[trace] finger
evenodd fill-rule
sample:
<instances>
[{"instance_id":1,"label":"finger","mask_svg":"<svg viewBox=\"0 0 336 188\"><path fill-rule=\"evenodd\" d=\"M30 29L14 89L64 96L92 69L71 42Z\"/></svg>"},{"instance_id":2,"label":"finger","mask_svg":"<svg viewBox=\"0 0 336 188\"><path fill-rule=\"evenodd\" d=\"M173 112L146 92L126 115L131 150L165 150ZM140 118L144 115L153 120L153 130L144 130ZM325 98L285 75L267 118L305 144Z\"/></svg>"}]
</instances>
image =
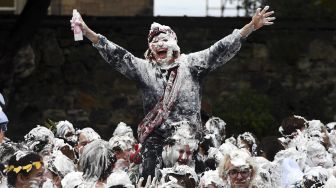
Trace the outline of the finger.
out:
<instances>
[{"instance_id":1,"label":"finger","mask_svg":"<svg viewBox=\"0 0 336 188\"><path fill-rule=\"evenodd\" d=\"M271 12L266 12L264 15L264 17L267 17L275 13L273 12L275 11L269 11Z\"/></svg>"},{"instance_id":2,"label":"finger","mask_svg":"<svg viewBox=\"0 0 336 188\"><path fill-rule=\"evenodd\" d=\"M77 25L82 25L82 22L78 20L77 19L74 23Z\"/></svg>"},{"instance_id":3,"label":"finger","mask_svg":"<svg viewBox=\"0 0 336 188\"><path fill-rule=\"evenodd\" d=\"M276 19L275 17L268 17L264 19L266 19L266 21L272 21Z\"/></svg>"},{"instance_id":4,"label":"finger","mask_svg":"<svg viewBox=\"0 0 336 188\"><path fill-rule=\"evenodd\" d=\"M273 22L265 22L264 25L273 25L275 23Z\"/></svg>"},{"instance_id":5,"label":"finger","mask_svg":"<svg viewBox=\"0 0 336 188\"><path fill-rule=\"evenodd\" d=\"M262 15L266 13L266 12L269 8L269 6L265 6L263 10L260 12Z\"/></svg>"},{"instance_id":6,"label":"finger","mask_svg":"<svg viewBox=\"0 0 336 188\"><path fill-rule=\"evenodd\" d=\"M149 175L147 179L147 181L145 185L145 188L148 188L151 183L151 175Z\"/></svg>"},{"instance_id":7,"label":"finger","mask_svg":"<svg viewBox=\"0 0 336 188\"><path fill-rule=\"evenodd\" d=\"M145 178L141 177L138 182L137 184L137 188L141 188L142 183L144 179Z\"/></svg>"},{"instance_id":8,"label":"finger","mask_svg":"<svg viewBox=\"0 0 336 188\"><path fill-rule=\"evenodd\" d=\"M157 178L155 176L152 181L152 185L155 185L156 183Z\"/></svg>"},{"instance_id":9,"label":"finger","mask_svg":"<svg viewBox=\"0 0 336 188\"><path fill-rule=\"evenodd\" d=\"M256 11L256 15L260 15L261 8L258 8Z\"/></svg>"}]
</instances>

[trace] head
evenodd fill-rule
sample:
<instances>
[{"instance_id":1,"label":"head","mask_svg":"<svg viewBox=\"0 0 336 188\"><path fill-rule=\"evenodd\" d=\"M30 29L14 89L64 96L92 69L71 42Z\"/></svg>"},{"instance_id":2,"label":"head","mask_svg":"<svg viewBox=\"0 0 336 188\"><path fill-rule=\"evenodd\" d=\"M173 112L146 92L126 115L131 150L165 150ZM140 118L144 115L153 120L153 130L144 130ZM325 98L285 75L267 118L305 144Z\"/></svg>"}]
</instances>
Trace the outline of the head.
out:
<instances>
[{"instance_id":1,"label":"head","mask_svg":"<svg viewBox=\"0 0 336 188\"><path fill-rule=\"evenodd\" d=\"M38 126L32 129L29 133L24 136L25 141L28 147L35 152L41 152L45 147L46 146L53 143L54 135L52 132L52 131L45 127L41 126L38 125Z\"/></svg>"},{"instance_id":2,"label":"head","mask_svg":"<svg viewBox=\"0 0 336 188\"><path fill-rule=\"evenodd\" d=\"M154 22L151 26L151 28L148 35L148 43L149 49L145 52L145 56L148 60L156 62L159 66L166 66L174 62L174 61L180 54L180 49L178 45L177 44L177 38L175 32L168 26L163 25Z\"/></svg>"},{"instance_id":3,"label":"head","mask_svg":"<svg viewBox=\"0 0 336 188\"><path fill-rule=\"evenodd\" d=\"M251 161L251 157L247 151L243 150L239 149L241 150L235 150L225 156L224 157L219 168L219 175L224 178L223 179L227 181L231 187L232 188L248 188L251 184L252 180L253 180L255 175L255 171L256 171Z\"/></svg>"},{"instance_id":4,"label":"head","mask_svg":"<svg viewBox=\"0 0 336 188\"><path fill-rule=\"evenodd\" d=\"M124 188L133 188L134 186L132 184L128 175L125 171L117 171L115 172L114 172L109 176L107 180L106 187L119 187L117 186Z\"/></svg>"},{"instance_id":5,"label":"head","mask_svg":"<svg viewBox=\"0 0 336 188\"><path fill-rule=\"evenodd\" d=\"M330 143L329 135L327 129L327 127L319 120L310 120L312 121L308 121L309 127L308 125L307 132L308 136L311 140L315 140L321 142L327 148L329 148L331 144Z\"/></svg>"},{"instance_id":6,"label":"head","mask_svg":"<svg viewBox=\"0 0 336 188\"><path fill-rule=\"evenodd\" d=\"M134 138L133 133L133 132L130 126L126 126L128 125L123 122L120 122L117 126L113 133L113 136L126 136Z\"/></svg>"},{"instance_id":7,"label":"head","mask_svg":"<svg viewBox=\"0 0 336 188\"><path fill-rule=\"evenodd\" d=\"M308 121L304 118L300 116L293 115L288 117L283 120L279 129L280 133L284 136L286 137L293 138L297 135L297 130L298 130L302 131L308 127Z\"/></svg>"},{"instance_id":8,"label":"head","mask_svg":"<svg viewBox=\"0 0 336 188\"><path fill-rule=\"evenodd\" d=\"M226 123L221 119L217 117L211 117L205 124L206 133L211 134L215 136L215 143L214 141L215 147L219 147L224 141L225 137L225 129Z\"/></svg>"},{"instance_id":9,"label":"head","mask_svg":"<svg viewBox=\"0 0 336 188\"><path fill-rule=\"evenodd\" d=\"M197 187L198 183L199 182L198 177L194 170L195 169L185 165L178 165L180 166L175 166L172 168L165 168L160 170L161 175L162 173L162 177L160 180L162 188L163 187L171 187L178 188L182 187L187 188L192 188Z\"/></svg>"},{"instance_id":10,"label":"head","mask_svg":"<svg viewBox=\"0 0 336 188\"><path fill-rule=\"evenodd\" d=\"M217 170L208 170L210 171L205 171L202 177L201 176L200 184L200 188L211 188L224 187L225 183L219 175Z\"/></svg>"},{"instance_id":11,"label":"head","mask_svg":"<svg viewBox=\"0 0 336 188\"><path fill-rule=\"evenodd\" d=\"M85 181L89 181L93 182L98 181L105 181L107 178L111 173L114 165L116 161L116 159L112 149L109 145L109 143L103 140L95 140L90 143L86 146L85 146L82 154L79 160L79 170L83 172L83 177Z\"/></svg>"},{"instance_id":12,"label":"head","mask_svg":"<svg viewBox=\"0 0 336 188\"><path fill-rule=\"evenodd\" d=\"M285 149L283 145L281 143L276 136L269 136L263 138L258 146L257 153L258 151L258 156L261 156L265 158L270 161L273 161L276 154L277 153L280 151Z\"/></svg>"},{"instance_id":13,"label":"head","mask_svg":"<svg viewBox=\"0 0 336 188\"><path fill-rule=\"evenodd\" d=\"M42 157L36 153L32 152L21 151L17 151L10 159L7 168L6 167L8 185L19 188L27 188L33 185L42 185L42 184L44 180L43 173L44 175L44 169L42 159Z\"/></svg>"},{"instance_id":14,"label":"head","mask_svg":"<svg viewBox=\"0 0 336 188\"><path fill-rule=\"evenodd\" d=\"M87 128L83 128L83 129L78 131L77 134L78 135L78 139L76 147L77 152L81 155L85 146L89 143L96 140L99 140L100 138L99 134L92 129L93 128L88 127Z\"/></svg>"},{"instance_id":15,"label":"head","mask_svg":"<svg viewBox=\"0 0 336 188\"><path fill-rule=\"evenodd\" d=\"M61 181L62 188L77 188L83 181L82 172L71 172L67 174Z\"/></svg>"},{"instance_id":16,"label":"head","mask_svg":"<svg viewBox=\"0 0 336 188\"><path fill-rule=\"evenodd\" d=\"M332 166L332 159L331 157L326 150L324 146L320 143L314 140L310 140L312 141L308 141L306 145L307 145L307 165L309 165L311 167L315 167L320 166L325 168Z\"/></svg>"},{"instance_id":17,"label":"head","mask_svg":"<svg viewBox=\"0 0 336 188\"><path fill-rule=\"evenodd\" d=\"M237 140L237 147L239 148L243 148L250 152L252 156L256 156L257 154L257 141L256 136L249 132L245 132L242 134L238 135Z\"/></svg>"},{"instance_id":18,"label":"head","mask_svg":"<svg viewBox=\"0 0 336 188\"><path fill-rule=\"evenodd\" d=\"M56 125L56 129L57 129L56 133L56 137L61 138L68 142L75 142L77 139L75 135L75 130L73 126L73 124L66 120L64 121L59 121Z\"/></svg>"},{"instance_id":19,"label":"head","mask_svg":"<svg viewBox=\"0 0 336 188\"><path fill-rule=\"evenodd\" d=\"M71 160L67 157L64 155L63 155L61 151L54 151L54 153L50 156L45 158L46 160L44 161L46 165L45 164L46 167L45 176L50 179L53 183L55 185L58 187L61 187L61 181L65 176L67 174L76 170L76 167L72 160Z\"/></svg>"},{"instance_id":20,"label":"head","mask_svg":"<svg viewBox=\"0 0 336 188\"><path fill-rule=\"evenodd\" d=\"M198 140L196 139L194 134L192 134L189 123L186 121L182 121L174 124L173 126L175 126L176 130L171 137L166 140L163 149L162 153L162 157L166 167L171 167L175 165L191 165L193 164L192 157L193 153L197 150L198 146Z\"/></svg>"}]
</instances>

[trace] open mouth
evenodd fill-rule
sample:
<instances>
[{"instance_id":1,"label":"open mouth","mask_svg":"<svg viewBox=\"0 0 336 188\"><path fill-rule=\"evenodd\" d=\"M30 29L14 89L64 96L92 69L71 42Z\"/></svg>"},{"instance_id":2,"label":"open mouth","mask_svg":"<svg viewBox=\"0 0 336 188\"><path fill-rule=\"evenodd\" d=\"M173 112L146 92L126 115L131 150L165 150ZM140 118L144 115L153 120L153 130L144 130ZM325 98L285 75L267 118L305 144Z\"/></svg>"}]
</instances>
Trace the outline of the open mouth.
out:
<instances>
[{"instance_id":1,"label":"open mouth","mask_svg":"<svg viewBox=\"0 0 336 188\"><path fill-rule=\"evenodd\" d=\"M167 54L167 50L163 49L161 49L157 51L157 54L160 59L162 59L166 58Z\"/></svg>"}]
</instances>

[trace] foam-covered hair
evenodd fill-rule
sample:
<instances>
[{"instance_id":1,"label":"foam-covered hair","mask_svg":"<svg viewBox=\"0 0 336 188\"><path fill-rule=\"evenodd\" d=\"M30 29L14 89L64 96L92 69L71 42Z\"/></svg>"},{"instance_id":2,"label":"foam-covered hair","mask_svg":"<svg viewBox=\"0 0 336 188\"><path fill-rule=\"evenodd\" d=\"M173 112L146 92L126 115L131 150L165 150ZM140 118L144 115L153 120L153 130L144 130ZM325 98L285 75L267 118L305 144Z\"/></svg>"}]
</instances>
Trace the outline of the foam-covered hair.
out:
<instances>
[{"instance_id":1,"label":"foam-covered hair","mask_svg":"<svg viewBox=\"0 0 336 188\"><path fill-rule=\"evenodd\" d=\"M83 177L85 181L95 182L96 181L101 180L99 179L104 180L109 176L112 171L112 167L116 160L115 156L112 149L109 145L109 143L103 140L96 140L92 142L85 146L82 154L79 160L79 170L83 171Z\"/></svg>"},{"instance_id":2,"label":"foam-covered hair","mask_svg":"<svg viewBox=\"0 0 336 188\"><path fill-rule=\"evenodd\" d=\"M173 123L172 126L175 127L175 130L173 134L169 139L170 139L175 141L175 144L185 145L189 145L189 146L191 150L196 150L198 147L198 141L195 137L195 135L192 131L190 127L190 125L188 121L181 121L179 122Z\"/></svg>"},{"instance_id":3,"label":"foam-covered hair","mask_svg":"<svg viewBox=\"0 0 336 188\"><path fill-rule=\"evenodd\" d=\"M70 132L75 133L75 130L72 123L66 120L64 121L59 121L56 125L56 130L57 128L56 135L58 137L65 138L65 135Z\"/></svg>"},{"instance_id":4,"label":"foam-covered hair","mask_svg":"<svg viewBox=\"0 0 336 188\"><path fill-rule=\"evenodd\" d=\"M99 134L91 128L89 127L84 128L82 129L77 131L77 133L78 135L82 133L83 134L84 134L88 141L89 142L96 140L99 140L101 138Z\"/></svg>"}]
</instances>

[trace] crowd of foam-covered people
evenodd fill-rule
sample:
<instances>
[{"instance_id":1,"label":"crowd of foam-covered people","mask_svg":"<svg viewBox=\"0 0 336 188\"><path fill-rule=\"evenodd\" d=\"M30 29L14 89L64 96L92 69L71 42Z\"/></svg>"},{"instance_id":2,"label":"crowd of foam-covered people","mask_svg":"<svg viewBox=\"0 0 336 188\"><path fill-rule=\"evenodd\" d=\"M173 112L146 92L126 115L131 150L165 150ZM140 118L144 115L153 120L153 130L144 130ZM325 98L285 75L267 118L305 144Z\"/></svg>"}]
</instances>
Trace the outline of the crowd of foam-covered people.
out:
<instances>
[{"instance_id":1,"label":"crowd of foam-covered people","mask_svg":"<svg viewBox=\"0 0 336 188\"><path fill-rule=\"evenodd\" d=\"M0 147L1 171L0 188L8 187L27 188L31 187L58 188L88 188L95 187L118 188L144 187L149 188L158 187L177 188L182 187L193 188L197 187L206 188L237 187L270 187L274 188L279 187L297 188L320 187L332 188L336 186L336 126L336 122L325 124L318 120L308 121L302 117L294 115L284 119L278 129L283 136L279 138L274 136L265 137L259 141L252 133L246 132L235 137L227 138L225 134L226 123L218 117L211 117L205 124L199 135L191 131L187 121L178 122L174 124L175 130L169 138L164 140L161 163L156 165L155 177L142 178L141 145L134 136L132 129L123 122L119 123L108 141L103 140L96 131L89 127L77 130L69 121L50 122L48 127L38 125L25 135L23 141L16 143L5 137L8 120L4 112L0 109ZM3 107L4 101L1 95L0 101Z\"/></svg>"}]
</instances>

